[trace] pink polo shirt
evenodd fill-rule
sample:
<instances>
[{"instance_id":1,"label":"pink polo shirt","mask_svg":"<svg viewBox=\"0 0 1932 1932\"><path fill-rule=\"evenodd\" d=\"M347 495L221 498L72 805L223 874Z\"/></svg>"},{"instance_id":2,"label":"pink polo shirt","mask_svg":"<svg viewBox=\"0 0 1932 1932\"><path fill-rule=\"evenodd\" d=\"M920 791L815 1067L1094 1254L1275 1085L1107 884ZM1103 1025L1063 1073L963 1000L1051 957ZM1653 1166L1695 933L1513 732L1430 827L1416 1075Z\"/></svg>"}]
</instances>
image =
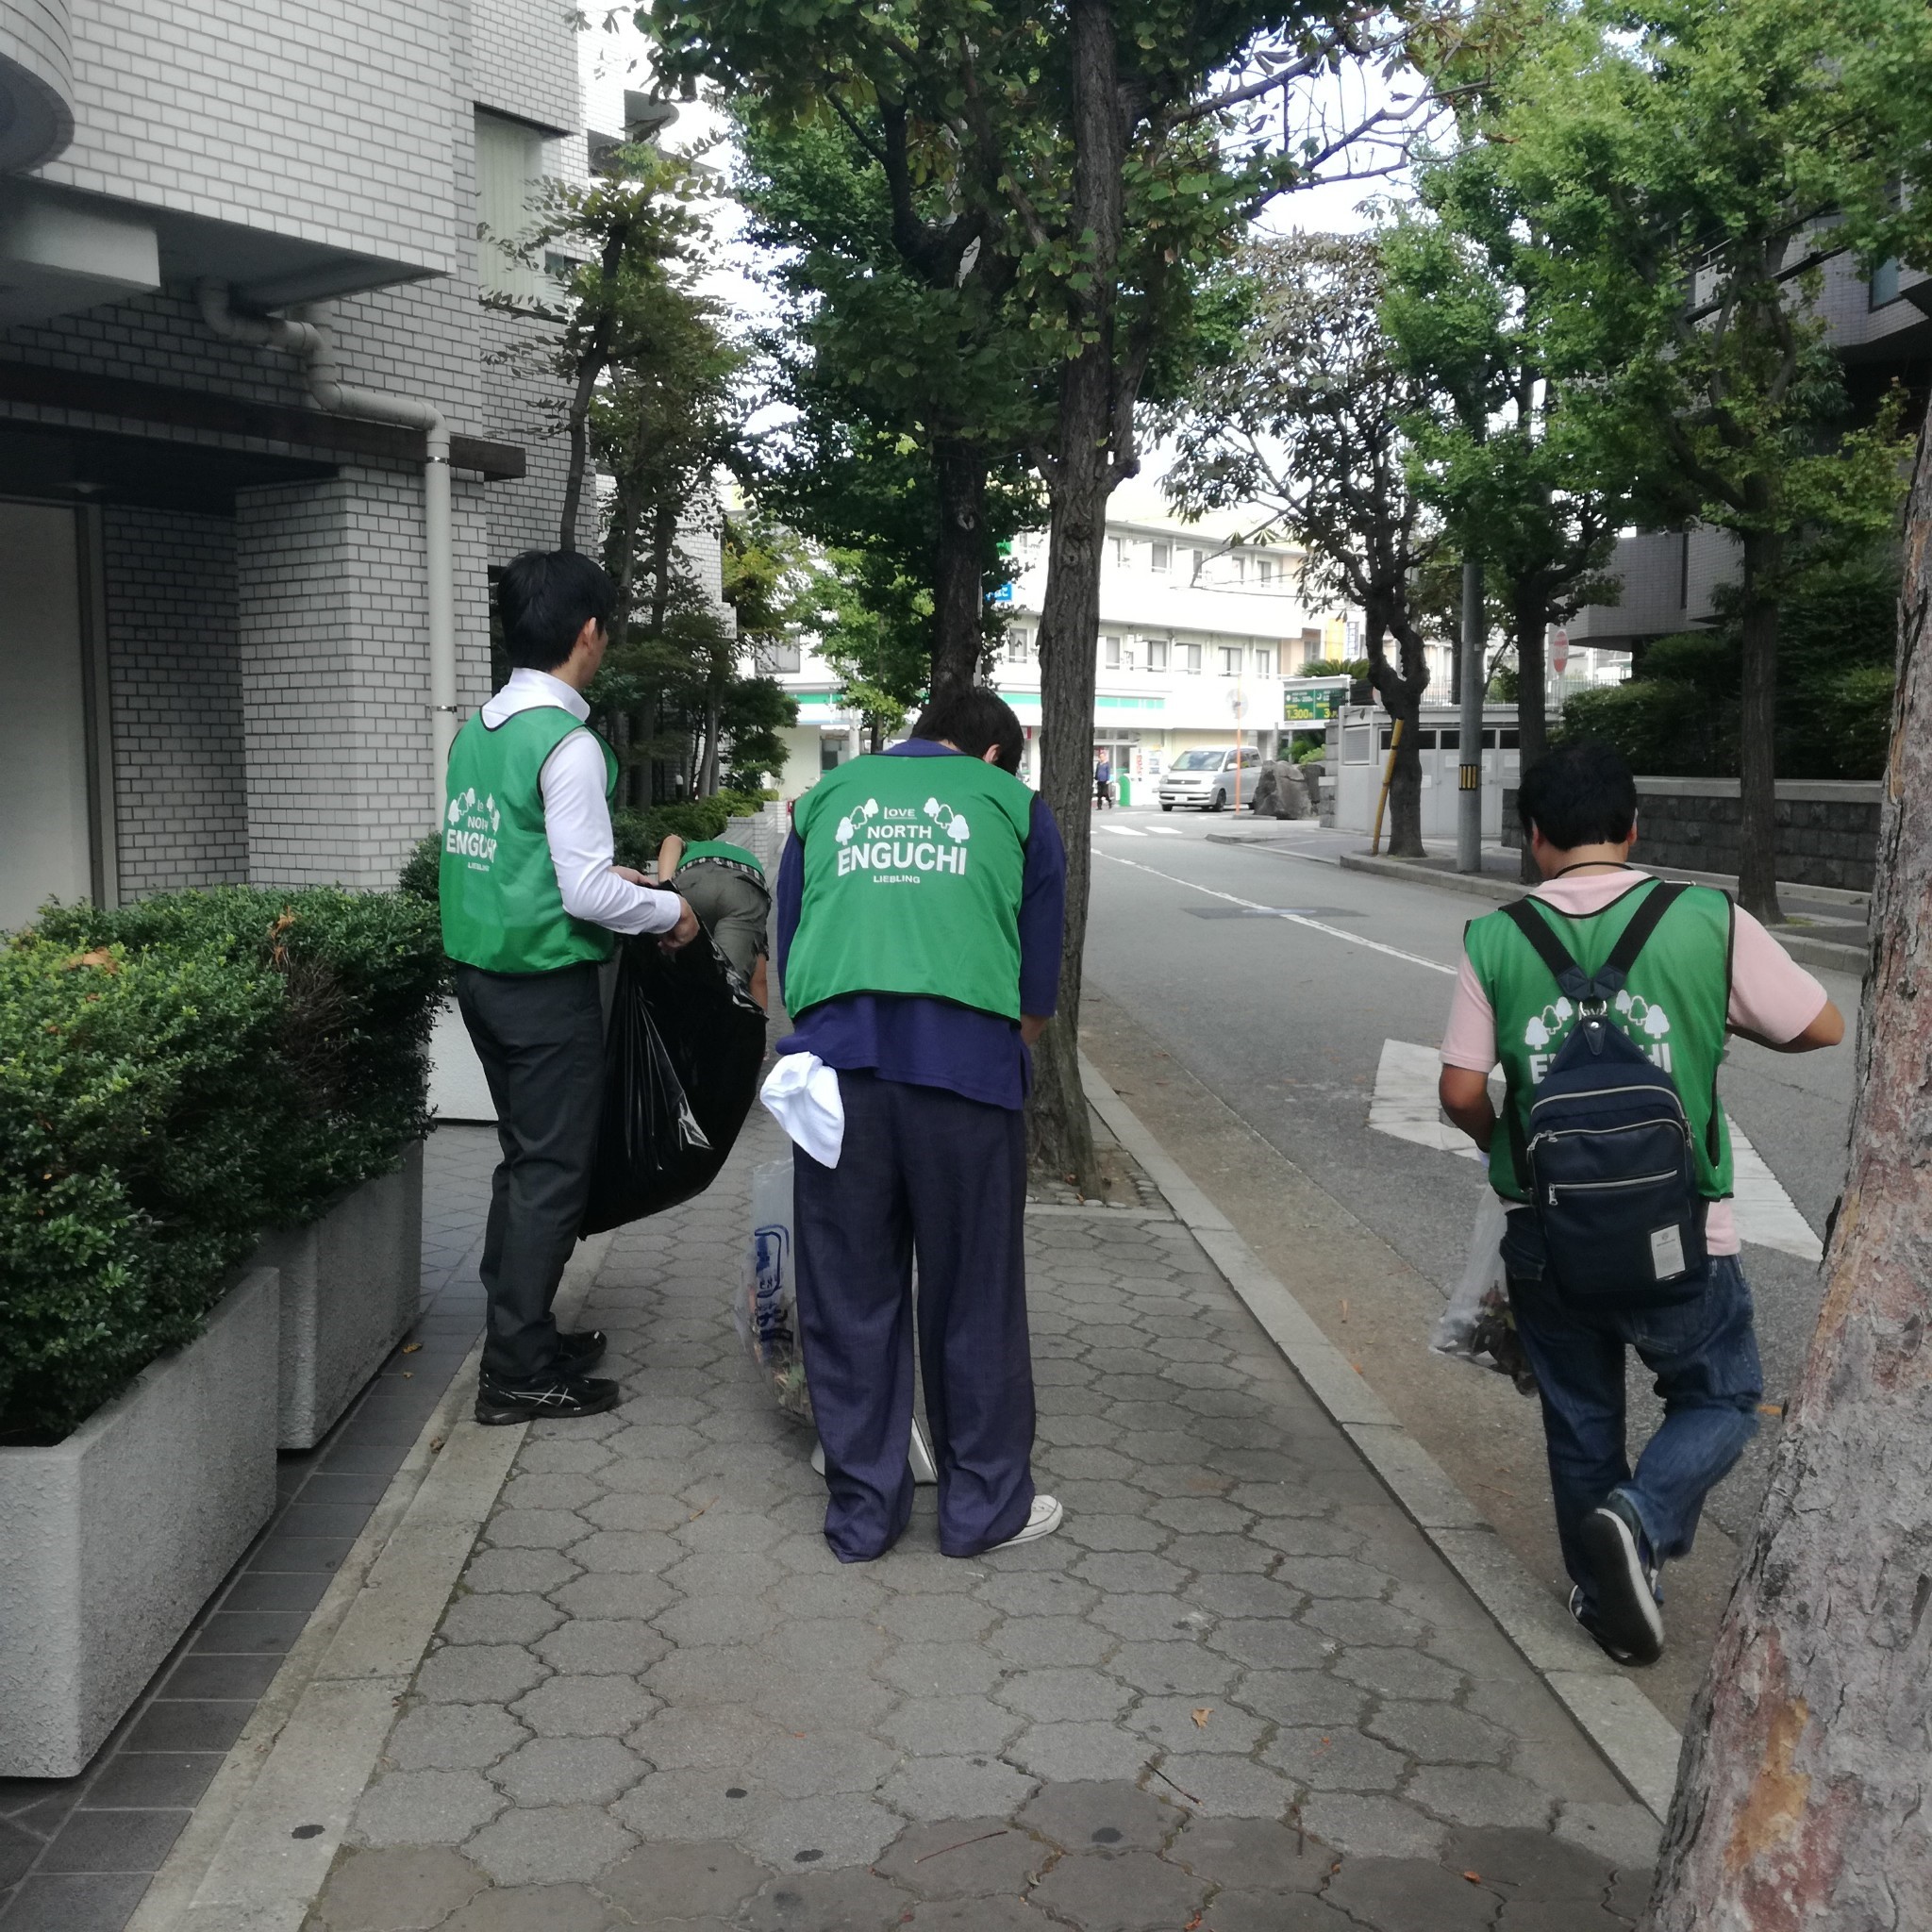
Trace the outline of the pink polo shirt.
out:
<instances>
[{"instance_id":1,"label":"pink polo shirt","mask_svg":"<svg viewBox=\"0 0 1932 1932\"><path fill-rule=\"evenodd\" d=\"M1822 1011L1828 997L1820 981L1791 959L1756 917L1736 908L1729 1018L1731 1023L1779 1043L1797 1038ZM1459 963L1457 983L1440 1057L1444 1064L1486 1074L1498 1065L1493 1011L1465 952ZM1592 915L1651 875L1634 871L1580 874L1545 883L1532 894L1570 916ZM1711 1254L1735 1255L1740 1249L1730 1201L1712 1202L1707 1223L1707 1243Z\"/></svg>"}]
</instances>

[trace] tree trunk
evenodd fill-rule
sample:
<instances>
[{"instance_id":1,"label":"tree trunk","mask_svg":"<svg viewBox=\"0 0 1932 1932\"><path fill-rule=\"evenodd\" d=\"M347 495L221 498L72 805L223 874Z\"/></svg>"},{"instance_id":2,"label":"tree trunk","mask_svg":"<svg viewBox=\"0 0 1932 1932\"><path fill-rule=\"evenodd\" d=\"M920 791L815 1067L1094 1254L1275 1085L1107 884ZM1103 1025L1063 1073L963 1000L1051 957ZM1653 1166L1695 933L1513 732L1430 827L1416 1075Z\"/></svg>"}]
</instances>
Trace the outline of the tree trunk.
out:
<instances>
[{"instance_id":1,"label":"tree trunk","mask_svg":"<svg viewBox=\"0 0 1932 1932\"><path fill-rule=\"evenodd\" d=\"M934 449L939 505L934 579L935 623L930 691L935 700L946 689L970 687L976 679L983 643L983 603L984 516L988 466L983 451L962 439L940 438Z\"/></svg>"},{"instance_id":2,"label":"tree trunk","mask_svg":"<svg viewBox=\"0 0 1932 1932\"><path fill-rule=\"evenodd\" d=\"M1749 1553L1690 1723L1649 1924L1654 1932L1896 1932L1932 1925L1932 1847L1925 1807L1927 1742L1932 1733L1932 1197L1924 1181L1932 1141L1924 1072L1932 1058L1932 664L1924 646L1932 603L1932 460L1923 433L1907 519L1897 684L1873 908L1875 941L1860 1018L1850 1168L1826 1258L1824 1306Z\"/></svg>"},{"instance_id":3,"label":"tree trunk","mask_svg":"<svg viewBox=\"0 0 1932 1932\"><path fill-rule=\"evenodd\" d=\"M1548 606L1540 582L1515 585L1512 599L1512 619L1518 673L1519 772L1525 774L1547 750L1547 723L1545 679L1545 627L1548 621ZM1541 875L1524 837L1520 877L1525 883L1540 884Z\"/></svg>"},{"instance_id":4,"label":"tree trunk","mask_svg":"<svg viewBox=\"0 0 1932 1932\"><path fill-rule=\"evenodd\" d=\"M1778 617L1776 574L1782 558L1782 539L1755 530L1744 535L1741 624L1742 682L1740 727L1740 831L1739 902L1767 924L1783 921L1776 890L1776 665Z\"/></svg>"},{"instance_id":5,"label":"tree trunk","mask_svg":"<svg viewBox=\"0 0 1932 1932\"><path fill-rule=\"evenodd\" d=\"M1089 249L1091 277L1086 292L1068 291L1083 346L1061 369L1055 458L1046 475L1052 506L1049 564L1041 622L1042 792L1056 814L1067 854L1066 922L1058 1015L1036 1048L1034 1087L1028 1109L1030 1156L1041 1171L1069 1177L1085 1191L1097 1180L1091 1129L1078 1066L1078 1022L1091 875L1092 739L1102 553L1115 422L1115 295L1123 217L1125 133L1120 100L1114 23L1110 0L1069 0L1074 156L1073 228Z\"/></svg>"},{"instance_id":6,"label":"tree trunk","mask_svg":"<svg viewBox=\"0 0 1932 1932\"><path fill-rule=\"evenodd\" d=\"M1384 821L1389 836L1389 857L1420 858L1424 856L1421 824L1421 769L1418 738L1420 707L1425 681L1425 662L1419 641L1403 640L1401 672L1387 659L1384 626L1371 621L1366 641L1371 684L1393 724L1399 721L1402 726ZM1378 751L1377 787L1386 765L1387 753Z\"/></svg>"}]
</instances>

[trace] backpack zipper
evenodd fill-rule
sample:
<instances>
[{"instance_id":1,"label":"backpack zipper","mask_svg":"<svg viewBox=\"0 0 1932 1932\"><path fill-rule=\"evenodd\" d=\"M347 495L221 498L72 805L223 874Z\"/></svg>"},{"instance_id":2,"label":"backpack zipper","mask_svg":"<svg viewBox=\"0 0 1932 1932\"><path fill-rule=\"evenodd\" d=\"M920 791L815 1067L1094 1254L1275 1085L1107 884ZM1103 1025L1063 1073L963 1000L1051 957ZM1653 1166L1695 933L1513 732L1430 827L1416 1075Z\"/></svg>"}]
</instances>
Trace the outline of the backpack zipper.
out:
<instances>
[{"instance_id":1,"label":"backpack zipper","mask_svg":"<svg viewBox=\"0 0 1932 1932\"><path fill-rule=\"evenodd\" d=\"M1532 1112L1539 1107L1557 1101L1570 1102L1601 1098L1619 1098L1644 1092L1662 1094L1676 1101L1681 1109L1681 1098L1674 1087L1655 1083L1626 1085L1611 1089L1564 1092L1546 1096L1532 1102Z\"/></svg>"},{"instance_id":2,"label":"backpack zipper","mask_svg":"<svg viewBox=\"0 0 1932 1932\"><path fill-rule=\"evenodd\" d=\"M1556 1129L1545 1129L1532 1136L1527 1144L1526 1152L1533 1156L1541 1145L1568 1138L1583 1137L1599 1138L1628 1132L1648 1132L1666 1125L1674 1127L1682 1133L1688 1143L1690 1138L1688 1123L1680 1116L1674 1120L1655 1117L1607 1127Z\"/></svg>"},{"instance_id":3,"label":"backpack zipper","mask_svg":"<svg viewBox=\"0 0 1932 1932\"><path fill-rule=\"evenodd\" d=\"M1559 1205L1558 1194L1583 1191L1611 1191L1649 1186L1663 1182L1675 1182L1681 1178L1680 1174L1667 1172L1621 1179L1594 1182L1553 1183L1548 1187L1546 1206L1553 1207Z\"/></svg>"}]
</instances>

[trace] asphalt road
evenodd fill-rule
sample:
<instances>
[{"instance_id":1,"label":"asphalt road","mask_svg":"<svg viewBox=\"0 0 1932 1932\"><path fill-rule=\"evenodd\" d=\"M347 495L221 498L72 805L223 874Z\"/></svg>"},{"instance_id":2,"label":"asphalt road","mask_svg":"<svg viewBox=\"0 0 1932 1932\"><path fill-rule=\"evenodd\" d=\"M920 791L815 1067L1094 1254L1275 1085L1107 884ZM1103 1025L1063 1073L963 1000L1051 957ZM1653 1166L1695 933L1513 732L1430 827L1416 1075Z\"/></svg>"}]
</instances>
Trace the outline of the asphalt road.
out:
<instances>
[{"instance_id":1,"label":"asphalt road","mask_svg":"<svg viewBox=\"0 0 1932 1932\"><path fill-rule=\"evenodd\" d=\"M1363 841L1313 825L1135 809L1099 815L1086 974L1112 1022L1107 1039L1151 1126L1162 1130L1163 1055L1181 1069L1197 1105L1204 1087L1253 1134L1255 1192L1269 1189L1267 1148L1284 1158L1444 1295L1460 1273L1481 1178L1471 1160L1372 1130L1368 1114L1387 1041L1433 1050L1446 1018L1464 924L1483 905L1447 891L1343 872L1334 858ZM1842 1176L1852 1047L1794 1058L1733 1041L1722 1086L1725 1105L1812 1229L1821 1234ZM1366 1280L1355 1304L1318 1291L1316 1319L1347 1324L1364 1374L1426 1440L1453 1442L1474 1380L1500 1381L1426 1356L1427 1295L1391 1298ZM1743 1259L1757 1300L1767 1405L1781 1405L1795 1384L1821 1292L1815 1264L1746 1241ZM1709 1516L1734 1538L1745 1535L1757 1508L1777 1424L1770 1416L1755 1446L1712 1500ZM1541 1462L1534 1406L1495 1403L1484 1389L1482 1408L1507 1441L1496 1468L1527 1473ZM1554 1548L1538 1521L1539 1504L1517 1512L1516 1528L1554 1584ZM1217 1155L1209 1194L1241 1192L1242 1161ZM1632 1375L1633 1429L1653 1425L1657 1411L1646 1384ZM1712 1618L1729 1578L1706 1564L1703 1618ZM1854 1017L1857 985L1827 975L1828 991ZM1208 842L1209 834L1262 836L1269 843L1237 846ZM1718 1539L1710 1557L1722 1572L1736 1557Z\"/></svg>"}]
</instances>

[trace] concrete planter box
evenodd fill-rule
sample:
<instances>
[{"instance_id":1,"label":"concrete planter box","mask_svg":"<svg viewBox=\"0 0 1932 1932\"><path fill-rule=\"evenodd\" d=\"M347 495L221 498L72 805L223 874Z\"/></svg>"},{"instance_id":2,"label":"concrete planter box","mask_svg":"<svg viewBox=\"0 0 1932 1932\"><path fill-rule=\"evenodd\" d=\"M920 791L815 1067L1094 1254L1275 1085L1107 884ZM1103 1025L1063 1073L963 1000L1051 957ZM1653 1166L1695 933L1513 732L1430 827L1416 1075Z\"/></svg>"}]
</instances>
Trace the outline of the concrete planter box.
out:
<instances>
[{"instance_id":1,"label":"concrete planter box","mask_svg":"<svg viewBox=\"0 0 1932 1932\"><path fill-rule=\"evenodd\" d=\"M422 1260L423 1146L417 1141L407 1151L402 1169L354 1188L316 1222L270 1235L257 1250L256 1262L278 1270L281 1283L278 1446L286 1451L309 1449L321 1439L410 1328L419 1312Z\"/></svg>"},{"instance_id":2,"label":"concrete planter box","mask_svg":"<svg viewBox=\"0 0 1932 1932\"><path fill-rule=\"evenodd\" d=\"M251 1266L214 1311L204 1333L189 1346L159 1359L58 1445L0 1449L0 1777L70 1778L87 1764L274 1510L276 1491L275 1366L277 1331L277 1282L273 1269Z\"/></svg>"}]
</instances>

